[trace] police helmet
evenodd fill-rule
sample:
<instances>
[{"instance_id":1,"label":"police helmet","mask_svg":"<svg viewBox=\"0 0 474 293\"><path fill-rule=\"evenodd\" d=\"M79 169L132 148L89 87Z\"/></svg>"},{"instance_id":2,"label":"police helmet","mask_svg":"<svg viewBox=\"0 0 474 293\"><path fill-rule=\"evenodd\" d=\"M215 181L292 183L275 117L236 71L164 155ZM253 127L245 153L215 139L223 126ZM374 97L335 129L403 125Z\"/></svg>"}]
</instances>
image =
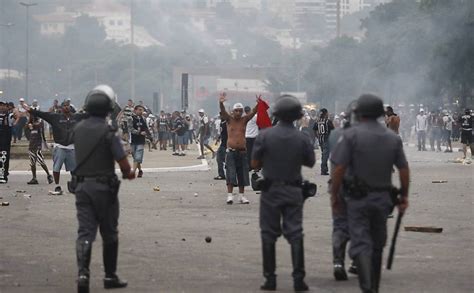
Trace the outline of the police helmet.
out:
<instances>
[{"instance_id":1,"label":"police helmet","mask_svg":"<svg viewBox=\"0 0 474 293\"><path fill-rule=\"evenodd\" d=\"M382 99L372 94L364 94L359 97L357 101L357 105L355 108L355 112L358 117L362 117L375 119L381 116L385 113Z\"/></svg>"},{"instance_id":2,"label":"police helmet","mask_svg":"<svg viewBox=\"0 0 474 293\"><path fill-rule=\"evenodd\" d=\"M89 92L86 98L84 108L86 112L93 116L105 116L114 110L115 93L111 87L107 85L98 85L93 89Z\"/></svg>"},{"instance_id":3,"label":"police helmet","mask_svg":"<svg viewBox=\"0 0 474 293\"><path fill-rule=\"evenodd\" d=\"M291 122L299 119L303 117L303 110L301 104L297 98L293 96L289 95L284 95L279 97L276 102L274 106L273 114L279 119L285 121Z\"/></svg>"}]
</instances>

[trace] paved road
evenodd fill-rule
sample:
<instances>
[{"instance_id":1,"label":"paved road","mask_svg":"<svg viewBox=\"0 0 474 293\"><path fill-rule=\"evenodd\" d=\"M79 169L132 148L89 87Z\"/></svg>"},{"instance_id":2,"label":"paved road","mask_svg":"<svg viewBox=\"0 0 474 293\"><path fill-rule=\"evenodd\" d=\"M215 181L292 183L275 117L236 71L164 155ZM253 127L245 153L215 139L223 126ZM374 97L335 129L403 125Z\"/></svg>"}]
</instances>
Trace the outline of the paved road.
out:
<instances>
[{"instance_id":1,"label":"paved road","mask_svg":"<svg viewBox=\"0 0 474 293\"><path fill-rule=\"evenodd\" d=\"M258 195L249 192L250 205L225 205L225 190L222 182L212 180L216 171L205 172L163 173L146 173L144 178L122 184L121 201L119 274L130 281L130 287L116 292L256 292L262 281L260 247L258 228ZM393 271L383 273L382 292L473 292L473 200L472 193L474 166L446 162L459 157L459 153L448 154L416 151L412 148L407 149L413 172L411 203L403 225L439 226L445 229L440 235L401 231ZM1 201L10 201L10 206L0 208L0 292L74 292L76 269L74 246L77 226L73 196L68 194L61 196L47 196L48 185L33 187L24 184L30 178L25 175L12 176L8 185L0 186ZM332 278L331 242L331 225L328 194L325 185L326 179L316 175L320 196L306 202L304 218L307 280L313 292L358 292L357 281L352 275L349 281L336 283ZM281 292L292 292L290 251L288 245L282 238L277 244L278 287ZM106 292L101 287L102 270L101 257L101 240L96 240L91 267L93 292ZM15 190L24 190L32 196L29 200ZM314 179L315 170L305 170L306 176ZM449 180L443 184L432 184L432 180ZM161 186L161 192L151 191L156 184ZM203 240L207 235L213 238L209 244ZM394 220L390 220L390 236Z\"/></svg>"}]
</instances>

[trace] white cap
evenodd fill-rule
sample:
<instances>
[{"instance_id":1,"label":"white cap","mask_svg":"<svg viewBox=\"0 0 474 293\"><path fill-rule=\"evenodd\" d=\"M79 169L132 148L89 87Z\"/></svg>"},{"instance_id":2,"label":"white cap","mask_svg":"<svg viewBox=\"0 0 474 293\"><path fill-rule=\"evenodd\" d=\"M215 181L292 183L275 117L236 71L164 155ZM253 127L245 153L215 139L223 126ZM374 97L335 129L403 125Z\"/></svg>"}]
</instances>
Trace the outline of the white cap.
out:
<instances>
[{"instance_id":1,"label":"white cap","mask_svg":"<svg viewBox=\"0 0 474 293\"><path fill-rule=\"evenodd\" d=\"M239 103L236 103L235 105L234 103L233 110L239 109L243 109L243 107L244 109L243 104Z\"/></svg>"},{"instance_id":2,"label":"white cap","mask_svg":"<svg viewBox=\"0 0 474 293\"><path fill-rule=\"evenodd\" d=\"M39 100L35 99L34 98L33 103L38 102L38 101Z\"/></svg>"},{"instance_id":3,"label":"white cap","mask_svg":"<svg viewBox=\"0 0 474 293\"><path fill-rule=\"evenodd\" d=\"M200 109L199 108L198 113L205 113L204 109Z\"/></svg>"},{"instance_id":4,"label":"white cap","mask_svg":"<svg viewBox=\"0 0 474 293\"><path fill-rule=\"evenodd\" d=\"M24 98L20 98L19 100L20 102L24 102L25 101Z\"/></svg>"},{"instance_id":5,"label":"white cap","mask_svg":"<svg viewBox=\"0 0 474 293\"><path fill-rule=\"evenodd\" d=\"M421 107L420 112L424 112L424 109L422 108Z\"/></svg>"},{"instance_id":6,"label":"white cap","mask_svg":"<svg viewBox=\"0 0 474 293\"><path fill-rule=\"evenodd\" d=\"M340 115L341 116L345 117L345 112L341 112Z\"/></svg>"}]
</instances>

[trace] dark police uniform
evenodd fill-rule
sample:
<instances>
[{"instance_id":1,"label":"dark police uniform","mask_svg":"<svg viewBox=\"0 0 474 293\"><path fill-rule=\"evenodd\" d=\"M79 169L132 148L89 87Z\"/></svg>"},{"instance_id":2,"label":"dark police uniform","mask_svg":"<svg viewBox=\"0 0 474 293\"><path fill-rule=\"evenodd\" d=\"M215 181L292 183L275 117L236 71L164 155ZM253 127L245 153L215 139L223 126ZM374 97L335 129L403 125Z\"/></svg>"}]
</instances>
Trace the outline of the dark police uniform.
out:
<instances>
[{"instance_id":1,"label":"dark police uniform","mask_svg":"<svg viewBox=\"0 0 474 293\"><path fill-rule=\"evenodd\" d=\"M85 109L91 116L77 124L74 130L74 140L76 160L78 164L72 174L78 179L75 189L77 216L79 224L76 251L79 272L78 285L78 292L89 293L89 267L93 242L99 227L103 242L103 260L105 273L104 288L122 288L127 286L126 282L120 280L116 274L118 250L118 231L119 205L118 194L120 182L115 173L115 161L120 162L127 157L119 138L116 134L116 128L111 127L107 124L106 115L114 110L113 99L115 94L111 88L105 85L100 85L93 89L86 98ZM119 163L123 173L123 164Z\"/></svg>"},{"instance_id":2,"label":"dark police uniform","mask_svg":"<svg viewBox=\"0 0 474 293\"><path fill-rule=\"evenodd\" d=\"M374 272L373 276L376 281L375 290L365 292L377 292L380 278L381 258L387 235L386 222L392 206L389 190L391 186L392 169L394 164L398 169L409 167L404 153L401 139L392 131L383 126L374 119L357 124L344 131L332 154L331 161L336 165L348 166L346 174L356 177L368 186L368 192L366 196L359 198L347 197L346 200L351 243L350 248L350 257L358 260L357 264L359 275L361 281L361 266L360 261L363 259L371 261Z\"/></svg>"},{"instance_id":3,"label":"dark police uniform","mask_svg":"<svg viewBox=\"0 0 474 293\"><path fill-rule=\"evenodd\" d=\"M346 206L343 194L344 190L341 190L339 196L342 203L341 211L337 214L333 213L332 216L333 221L332 242L333 253L334 275L337 280L347 280L347 275L344 268L346 249L347 244L350 239ZM331 132L328 139L328 143L330 154L334 150L336 143L343 134L344 128L338 128ZM349 271L356 274L356 268L353 263Z\"/></svg>"},{"instance_id":4,"label":"dark police uniform","mask_svg":"<svg viewBox=\"0 0 474 293\"><path fill-rule=\"evenodd\" d=\"M313 167L315 163L315 154L309 137L295 128L293 123L281 120L275 127L264 130L257 136L254 146L252 160L263 162L263 174L268 185L262 192L260 203L260 224L264 262L264 276L268 279L275 279L275 265L274 252L276 240L282 233L291 246L293 263L293 278L297 281L302 281L305 276L303 246L303 198L301 186L302 181L301 166Z\"/></svg>"}]
</instances>

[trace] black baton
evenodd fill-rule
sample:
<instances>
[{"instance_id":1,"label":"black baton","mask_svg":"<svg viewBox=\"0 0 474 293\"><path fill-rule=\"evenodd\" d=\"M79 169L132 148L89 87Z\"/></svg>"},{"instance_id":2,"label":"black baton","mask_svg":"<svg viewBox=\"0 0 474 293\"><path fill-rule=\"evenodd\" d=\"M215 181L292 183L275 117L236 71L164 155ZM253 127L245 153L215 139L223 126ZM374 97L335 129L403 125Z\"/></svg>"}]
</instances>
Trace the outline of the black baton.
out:
<instances>
[{"instance_id":1,"label":"black baton","mask_svg":"<svg viewBox=\"0 0 474 293\"><path fill-rule=\"evenodd\" d=\"M399 212L397 218L395 229L393 235L389 253L387 264L387 270L391 270L393 262L395 250L396 243L398 234L400 227L401 222L403 215L404 214Z\"/></svg>"}]
</instances>

